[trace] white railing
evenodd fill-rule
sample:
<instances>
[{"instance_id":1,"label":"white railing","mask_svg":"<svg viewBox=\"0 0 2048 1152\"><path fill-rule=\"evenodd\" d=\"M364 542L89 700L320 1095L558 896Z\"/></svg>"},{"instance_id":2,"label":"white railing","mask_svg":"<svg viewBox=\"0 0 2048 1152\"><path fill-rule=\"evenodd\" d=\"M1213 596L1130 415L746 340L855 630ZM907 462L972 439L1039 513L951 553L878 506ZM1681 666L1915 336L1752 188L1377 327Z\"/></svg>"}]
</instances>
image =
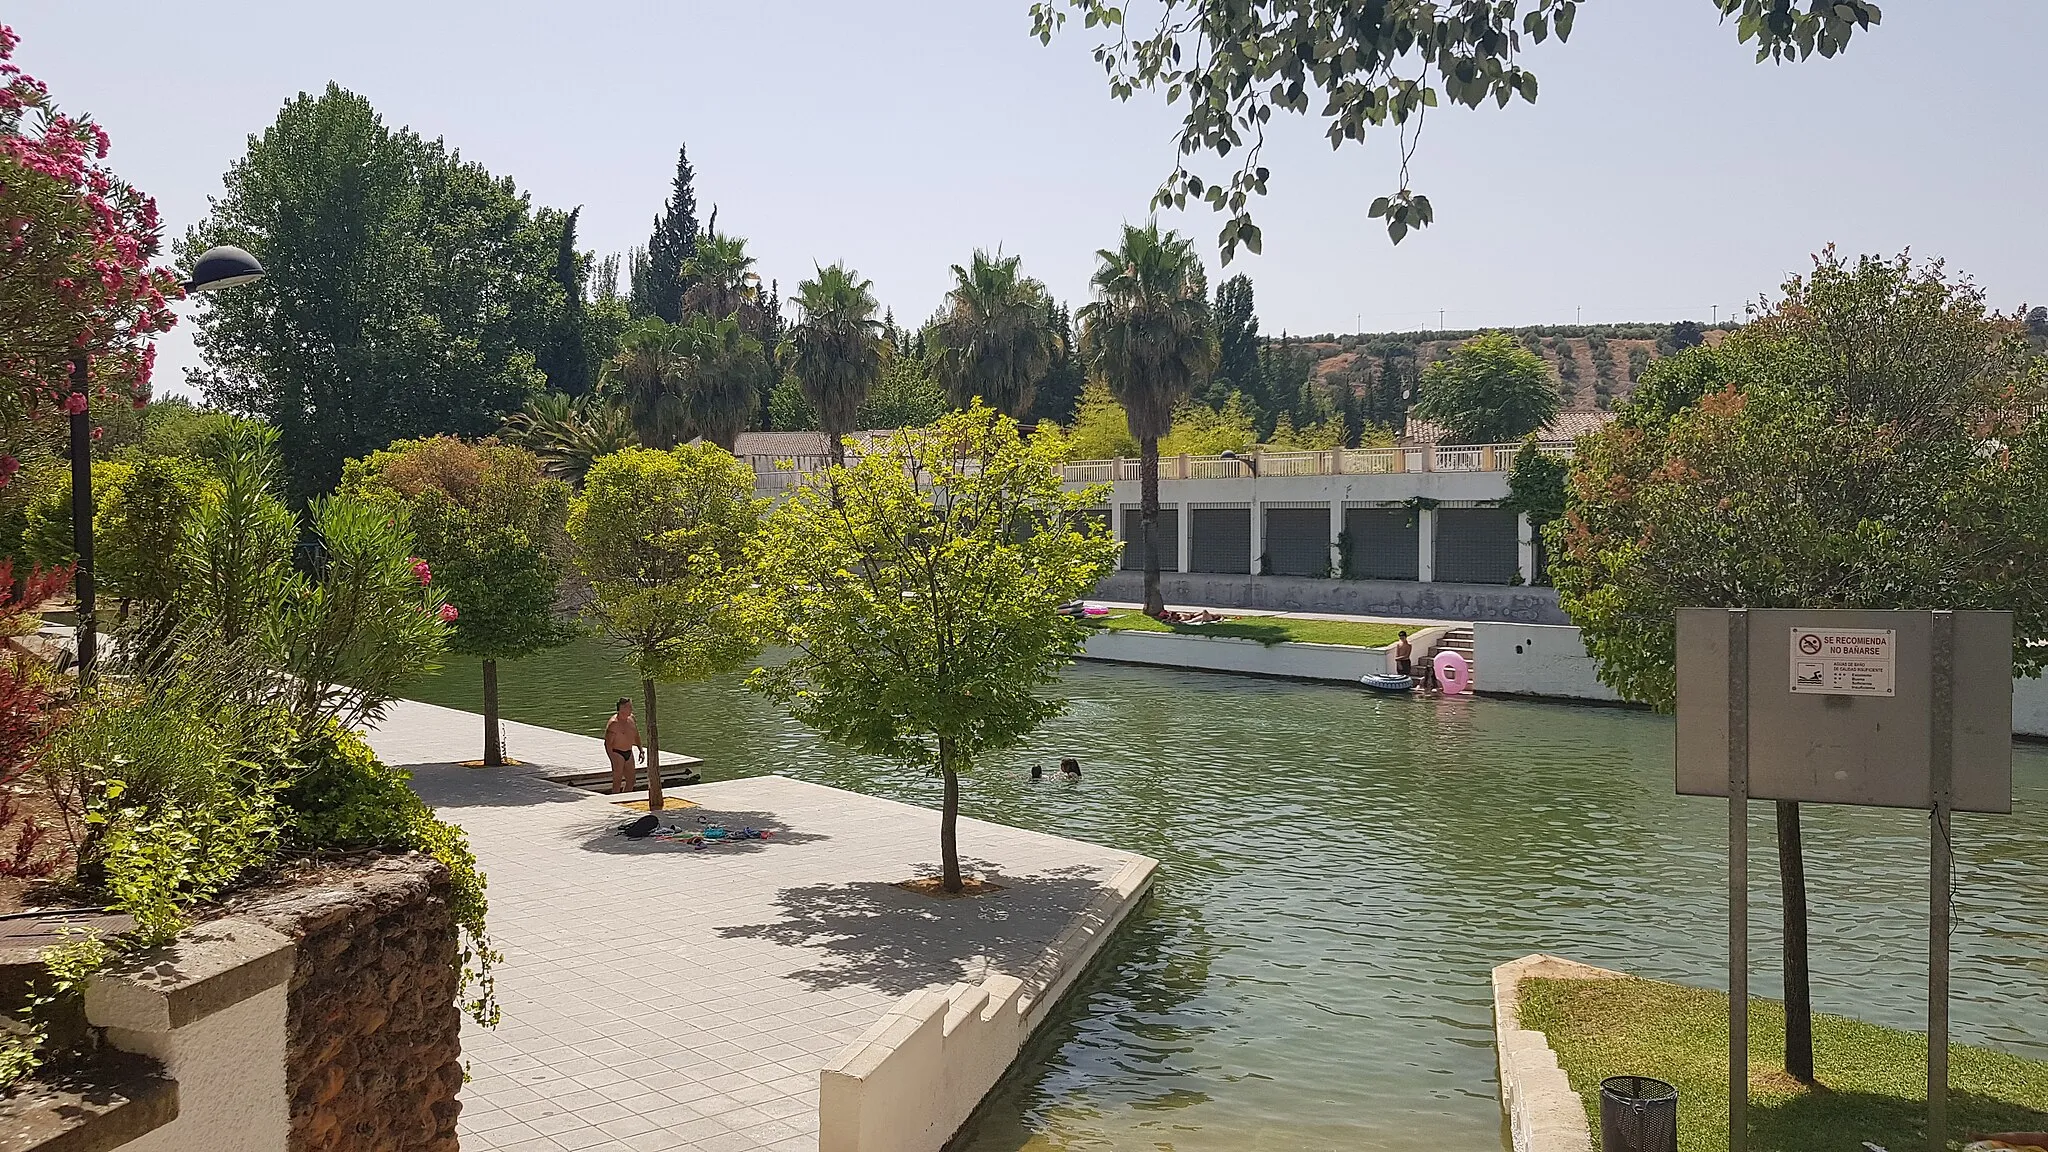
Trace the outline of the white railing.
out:
<instances>
[{"instance_id":1,"label":"white railing","mask_svg":"<svg viewBox=\"0 0 2048 1152\"><path fill-rule=\"evenodd\" d=\"M1160 480L1197 480L1338 475L1363 475L1438 472L1510 472L1521 443L1481 444L1241 453L1236 456L1161 456L1159 470ZM1073 483L1100 483L1114 480L1133 481L1140 478L1140 461L1131 457L1111 460L1074 461L1064 465L1064 479ZM1539 451L1548 456L1570 457L1573 447L1570 441L1538 442Z\"/></svg>"}]
</instances>

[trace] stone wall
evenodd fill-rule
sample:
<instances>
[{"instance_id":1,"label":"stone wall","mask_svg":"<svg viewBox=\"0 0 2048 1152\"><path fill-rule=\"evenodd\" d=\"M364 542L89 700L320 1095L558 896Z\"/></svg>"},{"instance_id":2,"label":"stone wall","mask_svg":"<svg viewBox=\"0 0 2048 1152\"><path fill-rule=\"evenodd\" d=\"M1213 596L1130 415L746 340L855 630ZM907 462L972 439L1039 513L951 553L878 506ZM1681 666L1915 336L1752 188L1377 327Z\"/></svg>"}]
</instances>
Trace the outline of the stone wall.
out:
<instances>
[{"instance_id":1,"label":"stone wall","mask_svg":"<svg viewBox=\"0 0 2048 1152\"><path fill-rule=\"evenodd\" d=\"M1511 1152L1592 1152L1593 1142L1585 1100L1574 1090L1543 1033L1523 1028L1519 1016L1519 983L1524 979L1612 979L1622 974L1542 954L1533 954L1494 968L1492 973L1501 1107L1506 1118Z\"/></svg>"},{"instance_id":2,"label":"stone wall","mask_svg":"<svg viewBox=\"0 0 2048 1152\"><path fill-rule=\"evenodd\" d=\"M239 912L296 940L296 961L289 985L286 1085L290 1104L290 1152L456 1152L457 1094L462 1084L456 960L459 947L446 868L424 857L412 855L379 859L366 867L337 872L328 884L281 889L246 900Z\"/></svg>"},{"instance_id":3,"label":"stone wall","mask_svg":"<svg viewBox=\"0 0 2048 1152\"><path fill-rule=\"evenodd\" d=\"M1408 620L1495 621L1535 624L1567 624L1553 588L1380 580L1352 580L1189 573L1162 573L1162 592L1168 604L1384 616ZM1117 572L1097 586L1096 598L1122 602L1142 601L1143 572Z\"/></svg>"}]
</instances>

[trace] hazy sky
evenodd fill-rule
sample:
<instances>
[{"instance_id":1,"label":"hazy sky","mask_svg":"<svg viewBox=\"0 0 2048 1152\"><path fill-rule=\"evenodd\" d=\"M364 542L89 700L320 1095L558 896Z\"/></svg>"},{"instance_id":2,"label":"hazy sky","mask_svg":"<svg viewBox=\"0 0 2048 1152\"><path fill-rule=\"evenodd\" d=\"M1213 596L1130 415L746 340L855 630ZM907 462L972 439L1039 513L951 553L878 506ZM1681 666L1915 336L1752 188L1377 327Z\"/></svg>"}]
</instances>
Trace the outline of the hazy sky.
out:
<instances>
[{"instance_id":1,"label":"hazy sky","mask_svg":"<svg viewBox=\"0 0 2048 1152\"><path fill-rule=\"evenodd\" d=\"M1113 103L1077 25L1046 49L1028 36L1028 0L695 3L612 0L353 0L348 4L236 0L10 0L0 14L24 38L16 60L112 133L116 168L159 200L173 235L200 216L229 164L290 96L335 81L367 96L390 124L441 137L551 206L583 206L583 243L604 252L642 242L668 186L677 144L688 144L705 213L716 202L721 228L741 234L786 295L817 261L849 260L904 321L928 315L973 247L1003 245L1064 299L1083 300L1095 250L1113 242L1119 223L1139 220L1173 157L1174 117L1156 97ZM1230 266L1252 275L1266 331L1384 330L1449 327L1712 317L1768 291L1821 247L1941 256L1978 279L2001 306L2048 300L2048 142L2039 55L2048 38L2048 5L2036 0L1892 0L1883 26L1838 60L1760 67L1706 0L1613 0L1583 6L1573 40L1527 54L1543 85L1538 105L1433 112L1413 171L1439 222L1394 249L1365 207L1394 186L1393 137L1331 153L1316 122L1288 117L1268 143L1274 193L1257 206L1266 252ZM1164 220L1195 235L1215 271L1218 217L1202 208ZM195 358L182 328L165 340L163 384Z\"/></svg>"}]
</instances>

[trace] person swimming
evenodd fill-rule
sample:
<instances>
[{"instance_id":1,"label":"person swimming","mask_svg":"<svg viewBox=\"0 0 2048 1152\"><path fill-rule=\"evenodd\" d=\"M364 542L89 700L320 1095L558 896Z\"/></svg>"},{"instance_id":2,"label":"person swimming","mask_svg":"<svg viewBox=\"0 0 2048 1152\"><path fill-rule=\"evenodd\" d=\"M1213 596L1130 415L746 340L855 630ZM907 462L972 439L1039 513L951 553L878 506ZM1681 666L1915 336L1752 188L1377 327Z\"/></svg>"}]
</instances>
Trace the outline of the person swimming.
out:
<instances>
[{"instance_id":1,"label":"person swimming","mask_svg":"<svg viewBox=\"0 0 2048 1152\"><path fill-rule=\"evenodd\" d=\"M1074 758L1063 758L1060 763L1060 769L1063 778L1072 781L1078 781L1082 774L1078 760Z\"/></svg>"},{"instance_id":2,"label":"person swimming","mask_svg":"<svg viewBox=\"0 0 2048 1152\"><path fill-rule=\"evenodd\" d=\"M1030 770L1030 778L1033 783L1042 781L1044 772L1043 765L1039 764L1033 764Z\"/></svg>"}]
</instances>

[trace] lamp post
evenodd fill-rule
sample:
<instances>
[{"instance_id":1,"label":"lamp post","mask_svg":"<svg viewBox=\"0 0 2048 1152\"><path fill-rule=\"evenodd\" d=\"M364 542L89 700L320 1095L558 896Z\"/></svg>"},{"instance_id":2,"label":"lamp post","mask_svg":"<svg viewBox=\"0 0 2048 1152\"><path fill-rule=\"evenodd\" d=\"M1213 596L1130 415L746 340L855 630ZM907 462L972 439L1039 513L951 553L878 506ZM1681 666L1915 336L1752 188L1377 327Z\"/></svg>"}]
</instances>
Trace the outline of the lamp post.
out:
<instances>
[{"instance_id":1,"label":"lamp post","mask_svg":"<svg viewBox=\"0 0 2048 1152\"><path fill-rule=\"evenodd\" d=\"M71 367L71 394L67 404L71 466L71 507L76 565L74 586L77 618L76 651L80 686L91 683L97 654L94 569L93 498L91 467L91 422L89 412L90 366L88 356L74 356ZM216 246L202 254L181 286L189 293L205 292L258 281L266 275L259 261L247 251L233 246Z\"/></svg>"},{"instance_id":2,"label":"lamp post","mask_svg":"<svg viewBox=\"0 0 2048 1152\"><path fill-rule=\"evenodd\" d=\"M1256 459L1248 457L1243 457L1233 450L1226 450L1220 453L1220 458L1230 460L1243 465L1251 471L1252 475L1256 478L1258 473Z\"/></svg>"}]
</instances>

